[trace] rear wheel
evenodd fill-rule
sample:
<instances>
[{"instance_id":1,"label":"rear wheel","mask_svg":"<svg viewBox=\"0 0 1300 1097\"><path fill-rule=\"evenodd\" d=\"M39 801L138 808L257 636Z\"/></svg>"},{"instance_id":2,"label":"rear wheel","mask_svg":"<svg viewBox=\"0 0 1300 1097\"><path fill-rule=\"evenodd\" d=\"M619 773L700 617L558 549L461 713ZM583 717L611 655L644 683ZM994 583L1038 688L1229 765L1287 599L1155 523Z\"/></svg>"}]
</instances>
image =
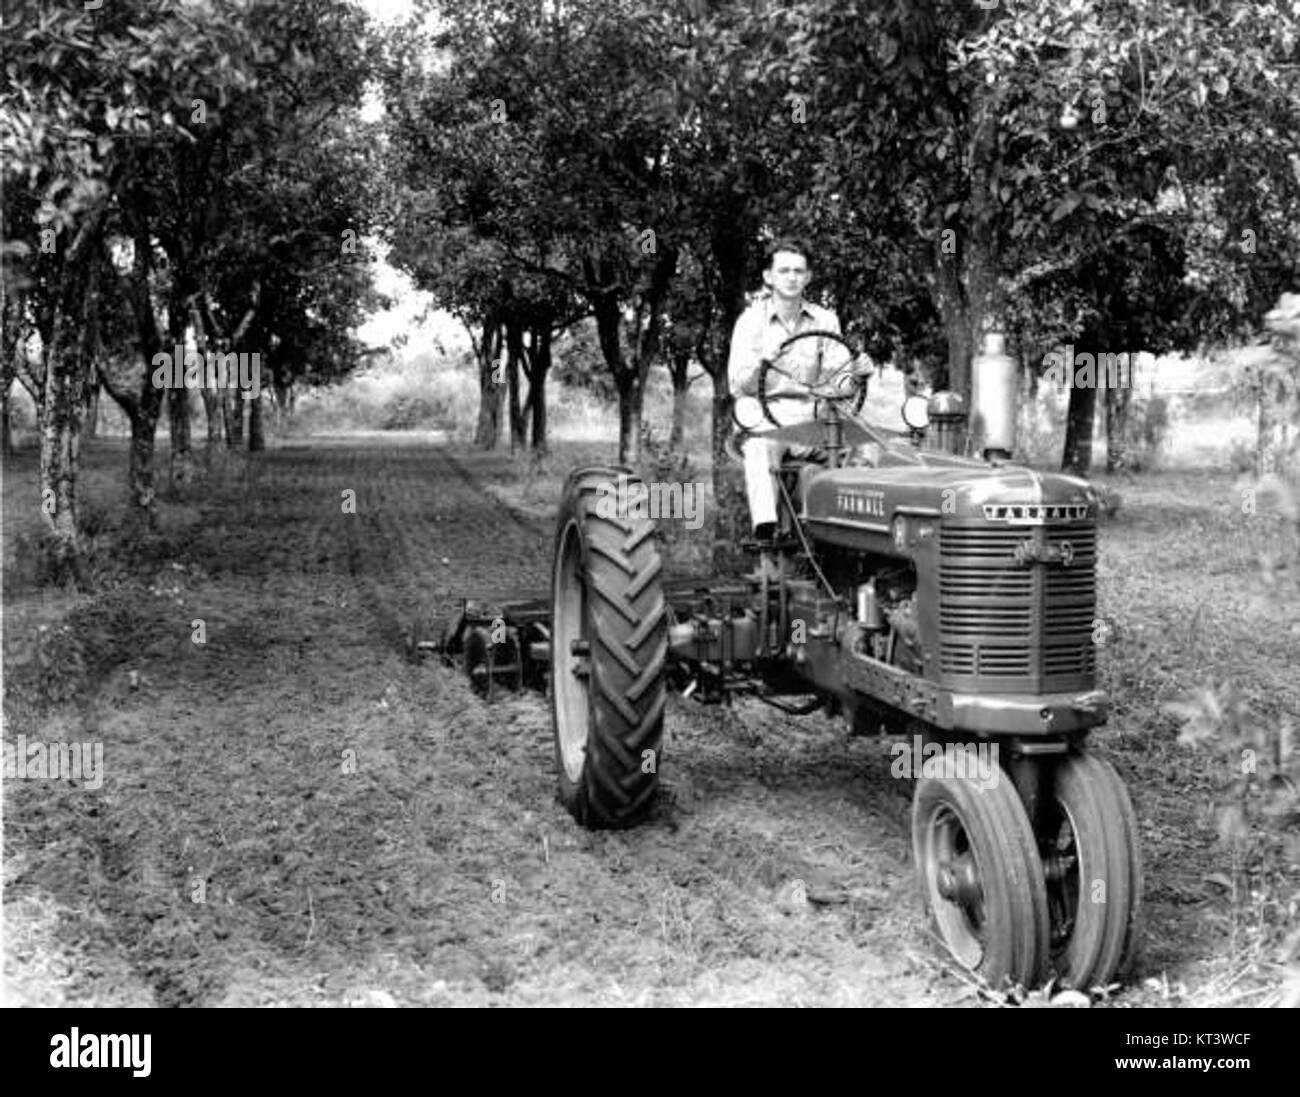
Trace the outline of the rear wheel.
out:
<instances>
[{"instance_id":1,"label":"rear wheel","mask_svg":"<svg viewBox=\"0 0 1300 1097\"><path fill-rule=\"evenodd\" d=\"M1048 954L1048 920L1042 868L1029 819L1009 777L999 767L996 783L986 790L967 777L930 777L919 780L913 803L913 853L922 897L935 929L956 961L999 989L1006 984L1031 987L1042 981Z\"/></svg>"},{"instance_id":2,"label":"rear wheel","mask_svg":"<svg viewBox=\"0 0 1300 1097\"><path fill-rule=\"evenodd\" d=\"M1133 961L1138 942L1142 873L1136 818L1126 788L1112 766L1088 753L1068 756L1056 769L1054 795L1045 806L1040 831L1040 852L1044 868L1051 926L1052 961L1062 985L1084 990L1106 985Z\"/></svg>"},{"instance_id":3,"label":"rear wheel","mask_svg":"<svg viewBox=\"0 0 1300 1097\"><path fill-rule=\"evenodd\" d=\"M655 542L653 521L635 510L646 489L639 478L621 469L583 469L569 477L559 513L554 558L551 642L552 705L560 800L577 821L587 826L618 827L633 824L649 806L657 790L665 699L664 669L667 649L666 610L661 588L662 563Z\"/></svg>"}]
</instances>

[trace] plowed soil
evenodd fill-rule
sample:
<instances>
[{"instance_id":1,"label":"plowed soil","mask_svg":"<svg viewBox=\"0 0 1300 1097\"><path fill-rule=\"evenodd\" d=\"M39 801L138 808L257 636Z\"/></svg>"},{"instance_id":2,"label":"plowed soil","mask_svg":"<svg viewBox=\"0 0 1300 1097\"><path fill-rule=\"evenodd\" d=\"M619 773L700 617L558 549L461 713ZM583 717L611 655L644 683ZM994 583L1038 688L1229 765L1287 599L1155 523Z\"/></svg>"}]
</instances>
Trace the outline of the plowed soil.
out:
<instances>
[{"instance_id":1,"label":"plowed soil","mask_svg":"<svg viewBox=\"0 0 1300 1097\"><path fill-rule=\"evenodd\" d=\"M454 668L407 661L404 641L413 618L446 615L458 597L546 591L552 532L547 518L509 510L489 490L507 459L447 449L426 439L368 439L288 444L169 506L162 536L102 595L79 601L13 591L5 603L8 738L103 742L106 777L98 792L50 781L4 781L7 961L11 995L23 1002L180 1005L723 1004L949 1004L976 1000L926 937L909 864L910 784L891 778L887 743L847 737L842 721L787 718L750 703L726 711L674 699L668 718L662 793L651 819L627 833L586 833L556 803L548 701L534 693L483 703ZM1132 783L1150 854L1148 976L1199 979L1220 960L1226 933L1199 919L1206 906L1227 901L1200 879L1218 863L1179 785ZM31 469L8 467L6 512L35 513ZM1129 778L1150 749L1101 734L1100 743ZM124 451L101 443L88 460L120 478ZM1168 890L1177 873L1190 877L1191 899ZM47 684L76 673L63 695Z\"/></svg>"}]
</instances>

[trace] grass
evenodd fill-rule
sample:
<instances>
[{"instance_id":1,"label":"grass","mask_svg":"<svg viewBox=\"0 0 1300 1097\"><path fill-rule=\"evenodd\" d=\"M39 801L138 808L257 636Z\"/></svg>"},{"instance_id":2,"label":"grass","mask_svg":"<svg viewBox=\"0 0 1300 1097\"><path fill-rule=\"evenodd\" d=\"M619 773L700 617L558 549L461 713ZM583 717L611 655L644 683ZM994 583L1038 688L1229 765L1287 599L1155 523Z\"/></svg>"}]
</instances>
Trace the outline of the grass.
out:
<instances>
[{"instance_id":1,"label":"grass","mask_svg":"<svg viewBox=\"0 0 1300 1097\"><path fill-rule=\"evenodd\" d=\"M1283 839L1291 831L1259 813L1265 789L1246 790L1252 825L1236 840L1219 839L1216 813L1238 772L1227 739L1186 745L1174 706L1201 688L1232 686L1243 706L1242 726L1272 730L1299 712L1300 537L1273 496L1246 512L1230 447L1241 421L1224 415L1194 421L1182 412L1154 470L1136 477L1096 477L1124 497L1119 514L1103 526L1098 609L1107 626L1100 673L1116 708L1095 743L1123 772L1136 802L1146 859L1147 946L1139 983L1122 996L1123 1005L1270 1005L1300 983L1300 938L1300 858ZM96 534L90 558L99 591L87 597L38 589L31 565L40 524L34 451L6 462L3 498L6 715L10 725L90 705L89 719L119 720L131 710L165 761L197 785L213 776L183 751L203 736L181 732L194 704L163 677L139 691L109 689L132 659L164 659L173 634L188 643L189 610L174 609L168 592L179 584L216 614L234 596L258 622L212 659L234 660L240 676L218 680L204 700L235 729L267 724L314 703L313 689L290 695L295 677L317 670L315 694L349 674L322 720L338 720L372 752L400 731L383 749L402 760L413 743L429 749L430 700L365 629L363 604L399 581L415 587L440 565L442 527L384 545L441 502L436 484L419 500L346 528L356 544L328 547L347 566L321 569L341 600L324 605L319 576L307 566L290 593L281 590L293 558L274 531L302 527L342 538L314 509L314 493L338 494L313 453L267 455L273 483L232 475L162 494L159 537L127 555L119 540L127 454L123 442L112 437L86 446L81 496ZM828 825L823 795L850 797L871 746L850 757L826 723L754 722L747 711L676 714L671 745L679 767L665 778L674 805L738 798L750 816L715 816L693 839L689 814L670 842L656 831L597 839L565 829L519 728L543 735L544 714L518 701L485 715L450 685L442 735L457 727L455 750L438 740L464 828L409 827L404 804L385 806L384 826L408 842L445 841L436 852L456 861L459 911L469 908L467 879L505 853L558 865L584 858L570 882L615 928L642 918L635 934L607 938L609 958L627 957L616 982L629 1001L750 1000L735 971L780 970L790 993L814 1002L836 994L795 966L810 955L836 973L880 949L925 948L859 895L841 925L783 913L783 891ZM105 941L83 915L97 900L74 892L48 866L88 864L79 846L43 848L38 827L24 856L48 862L38 877L64 889L56 898L18 883L8 906L7 960L25 973L17 1000L40 1004L87 997L71 973ZM616 416L586 392L556 387L550 453L452 451L486 491L546 530L569 468L617 458ZM422 422L461 440L472 427L476 393L472 375L425 361L423 373L359 381L300 404L297 431L370 428L421 398L441 411ZM258 1000L302 1000L308 993L296 959L339 931L319 886L296 891L268 913L255 910L254 884L247 881L229 951L263 954L281 937L290 942ZM126 846L149 804L163 850L178 813L197 840L231 825L219 796L254 798L256 777L238 769L184 801L166 779L151 783L150 799L114 804L104 832ZM537 975L582 982L581 955L547 931L553 897L511 930L512 962L488 961L489 992ZM684 473L710 489L707 385L693 391L684 454ZM353 880L329 901L357 904L356 934L388 947L365 927L377 918L401 933L408 924ZM341 803L367 820L392 789L416 791L401 765ZM837 841L856 872L879 873L881 852L850 844L864 808L853 800ZM700 533L671 529L673 564L692 569L708 555L708 522ZM1039 435L1026 437L1044 468L1053 466L1060 424L1041 408ZM144 972L173 941L158 932L131 947ZM395 879L421 862L407 847L377 850ZM659 382L647 399L647 415L663 435L671 402ZM256 832L258 863L273 877L281 839ZM779 840L748 826L757 803L783 820ZM374 490L404 490L420 478L397 462ZM19 825L6 838L6 883L28 874L12 852L24 832ZM173 964L195 996L206 995L207 968ZM308 754L309 733L295 717L276 732ZM107 882L86 868L95 886L125 896L124 865ZM402 978L423 979L419 950L403 951ZM388 431L356 440L358 455L385 445ZM172 566L191 558L209 560L211 577ZM342 825L322 833L340 844L361 832ZM67 815L47 831L77 839ZM33 808L38 819L64 809L54 801ZM772 985L754 983L753 1001L769 1000ZM882 816L905 818L906 805L885 804ZM492 811L469 815L481 797Z\"/></svg>"}]
</instances>

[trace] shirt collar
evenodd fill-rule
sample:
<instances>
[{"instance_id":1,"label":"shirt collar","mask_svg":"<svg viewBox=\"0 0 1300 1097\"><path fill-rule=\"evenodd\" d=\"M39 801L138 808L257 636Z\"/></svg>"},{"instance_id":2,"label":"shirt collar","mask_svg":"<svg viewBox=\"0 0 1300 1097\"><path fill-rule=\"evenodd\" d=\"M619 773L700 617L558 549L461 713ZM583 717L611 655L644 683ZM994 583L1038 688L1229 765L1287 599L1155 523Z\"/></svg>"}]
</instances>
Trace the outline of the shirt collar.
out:
<instances>
[{"instance_id":1,"label":"shirt collar","mask_svg":"<svg viewBox=\"0 0 1300 1097\"><path fill-rule=\"evenodd\" d=\"M765 298L766 304L766 319L769 324L772 320L777 318L777 311L775 305L775 296L769 295ZM805 298L801 303L800 316L815 320L816 318L808 301Z\"/></svg>"}]
</instances>

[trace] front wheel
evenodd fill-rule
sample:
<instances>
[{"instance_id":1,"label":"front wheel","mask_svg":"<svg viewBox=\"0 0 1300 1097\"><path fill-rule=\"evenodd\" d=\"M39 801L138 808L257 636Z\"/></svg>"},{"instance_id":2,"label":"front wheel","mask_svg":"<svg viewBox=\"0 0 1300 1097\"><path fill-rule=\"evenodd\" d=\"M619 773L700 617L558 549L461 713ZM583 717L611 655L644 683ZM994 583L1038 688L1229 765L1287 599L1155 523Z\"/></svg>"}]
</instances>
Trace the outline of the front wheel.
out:
<instances>
[{"instance_id":1,"label":"front wheel","mask_svg":"<svg viewBox=\"0 0 1300 1097\"><path fill-rule=\"evenodd\" d=\"M924 905L939 936L956 961L998 990L1005 984L1034 987L1042 980L1048 956L1048 918L1042 868L1031 823L1008 775L998 766L992 786L985 788L968 777L948 776L921 778L914 796L912 822L913 855Z\"/></svg>"},{"instance_id":2,"label":"front wheel","mask_svg":"<svg viewBox=\"0 0 1300 1097\"><path fill-rule=\"evenodd\" d=\"M624 469L582 469L569 477L559 512L554 557L551 643L552 713L561 802L579 823L593 827L619 827L633 824L648 808L657 790L666 693L664 675L667 646L666 610L661 588L662 562L657 549L654 525L639 504L646 490L642 482Z\"/></svg>"},{"instance_id":3,"label":"front wheel","mask_svg":"<svg viewBox=\"0 0 1300 1097\"><path fill-rule=\"evenodd\" d=\"M1138 944L1142 872L1136 818L1126 788L1112 766L1088 753L1066 757L1056 770L1053 795L1040 826L1040 851L1045 874L1051 924L1052 960L1062 985L1083 990L1108 985L1112 977L1130 964Z\"/></svg>"}]
</instances>

